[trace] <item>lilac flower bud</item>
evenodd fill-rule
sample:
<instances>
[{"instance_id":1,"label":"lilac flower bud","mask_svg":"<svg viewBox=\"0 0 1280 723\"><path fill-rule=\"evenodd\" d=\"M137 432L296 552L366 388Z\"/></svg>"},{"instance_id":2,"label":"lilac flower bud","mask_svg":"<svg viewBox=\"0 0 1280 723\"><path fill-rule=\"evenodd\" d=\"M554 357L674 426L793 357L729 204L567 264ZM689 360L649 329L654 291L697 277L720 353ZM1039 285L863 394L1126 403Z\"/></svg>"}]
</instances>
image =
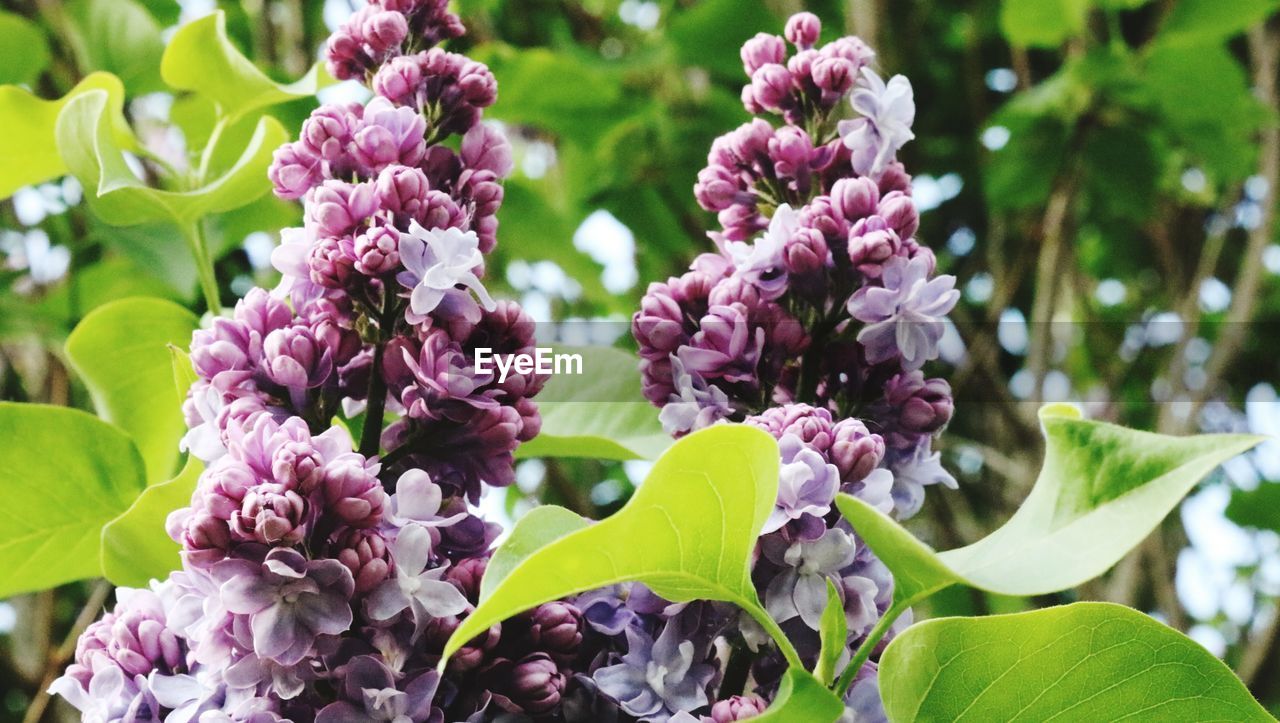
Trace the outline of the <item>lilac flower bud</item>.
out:
<instances>
[{"instance_id":1,"label":"lilac flower bud","mask_svg":"<svg viewBox=\"0 0 1280 723\"><path fill-rule=\"evenodd\" d=\"M865 177L843 178L835 182L831 189L830 195L833 207L842 219L851 224L859 220L876 213L880 199L880 192L874 181Z\"/></svg>"},{"instance_id":2,"label":"lilac flower bud","mask_svg":"<svg viewBox=\"0 0 1280 723\"><path fill-rule=\"evenodd\" d=\"M323 177L320 157L310 152L301 143L291 143L280 146L273 154L273 160L268 172L276 197L288 200L298 199L323 181Z\"/></svg>"},{"instance_id":3,"label":"lilac flower bud","mask_svg":"<svg viewBox=\"0 0 1280 723\"><path fill-rule=\"evenodd\" d=\"M667 283L651 282L632 320L632 331L639 344L641 357L648 359L666 359L687 341L690 333L685 327L684 311L682 305L686 300L683 296L678 279L672 278Z\"/></svg>"},{"instance_id":4,"label":"lilac flower bud","mask_svg":"<svg viewBox=\"0 0 1280 723\"><path fill-rule=\"evenodd\" d=\"M386 11L381 11L372 14L365 18L361 26L361 32L366 42L375 55L383 55L393 49L398 49L408 34L408 25L404 15L398 12Z\"/></svg>"},{"instance_id":5,"label":"lilac flower bud","mask_svg":"<svg viewBox=\"0 0 1280 723\"><path fill-rule=\"evenodd\" d=\"M689 344L681 347L677 352L688 371L699 375L708 381L721 378L731 382L753 382L765 338L765 330L750 323L745 304L712 306L699 322L699 330L691 338Z\"/></svg>"},{"instance_id":6,"label":"lilac flower bud","mask_svg":"<svg viewBox=\"0 0 1280 723\"><path fill-rule=\"evenodd\" d=\"M208 567L225 558L227 552L231 546L231 534L226 520L217 517L205 511L196 511L189 514L184 518L178 514L186 510L176 510L166 521L166 528L171 538L180 544L183 550L183 559L187 566Z\"/></svg>"},{"instance_id":7,"label":"lilac flower bud","mask_svg":"<svg viewBox=\"0 0 1280 723\"><path fill-rule=\"evenodd\" d=\"M353 143L356 158L372 172L377 172L391 164L414 166L422 160L426 151L425 139L426 123L422 116L412 108L394 106L385 98L376 98L365 108L362 127L354 134Z\"/></svg>"},{"instance_id":8,"label":"lilac flower bud","mask_svg":"<svg viewBox=\"0 0 1280 723\"><path fill-rule=\"evenodd\" d=\"M298 325L292 327L271 332L264 341L264 356L263 363L266 374L273 382L292 390L310 389L324 384L330 377L334 370L332 354L321 346L307 326Z\"/></svg>"},{"instance_id":9,"label":"lilac flower bud","mask_svg":"<svg viewBox=\"0 0 1280 723\"><path fill-rule=\"evenodd\" d=\"M373 183L352 184L341 181L331 180L325 182L308 193L304 203L307 226L318 236L341 236L349 233L378 210L378 200Z\"/></svg>"},{"instance_id":10,"label":"lilac flower bud","mask_svg":"<svg viewBox=\"0 0 1280 723\"><path fill-rule=\"evenodd\" d=\"M565 687L566 679L549 655L539 652L524 657L512 666L506 685L502 686L500 692L510 703L510 712L524 712L535 716L551 712L558 706Z\"/></svg>"},{"instance_id":11,"label":"lilac flower bud","mask_svg":"<svg viewBox=\"0 0 1280 723\"><path fill-rule=\"evenodd\" d=\"M468 600L474 602L478 602L481 581L488 564L489 557L474 557L461 560L446 571L446 579L454 583Z\"/></svg>"},{"instance_id":12,"label":"lilac flower bud","mask_svg":"<svg viewBox=\"0 0 1280 723\"><path fill-rule=\"evenodd\" d=\"M340 456L325 467L320 487L327 510L349 526L361 528L374 526L381 520L386 498L386 494L376 476L377 465L366 462L362 456L354 453Z\"/></svg>"},{"instance_id":13,"label":"lilac flower bud","mask_svg":"<svg viewBox=\"0 0 1280 723\"><path fill-rule=\"evenodd\" d=\"M371 86L375 93L397 105L413 107L417 105L416 96L423 82L422 68L415 56L399 56L391 59L379 68L373 79Z\"/></svg>"},{"instance_id":14,"label":"lilac flower bud","mask_svg":"<svg viewBox=\"0 0 1280 723\"><path fill-rule=\"evenodd\" d=\"M359 119L363 113L363 107L355 104L347 105L328 104L315 108L302 126L298 143L310 153L317 156L333 166L341 166L354 130L359 124ZM344 168L334 168L333 170L348 170Z\"/></svg>"},{"instance_id":15,"label":"lilac flower bud","mask_svg":"<svg viewBox=\"0 0 1280 723\"><path fill-rule=\"evenodd\" d=\"M754 37L748 40L741 49L741 57L746 75L751 76L761 67L768 64L780 64L784 62L786 55L786 49L783 39L777 36L764 33L757 33Z\"/></svg>"},{"instance_id":16,"label":"lilac flower bud","mask_svg":"<svg viewBox=\"0 0 1280 723\"><path fill-rule=\"evenodd\" d=\"M348 236L342 237L327 237L321 240L311 249L306 261L311 281L320 286L333 289L343 289L347 287L355 271L354 241Z\"/></svg>"},{"instance_id":17,"label":"lilac flower bud","mask_svg":"<svg viewBox=\"0 0 1280 723\"><path fill-rule=\"evenodd\" d=\"M368 276L380 276L397 268L399 264L399 233L393 226L379 225L372 228L356 237L354 244L355 261L354 266L357 271Z\"/></svg>"},{"instance_id":18,"label":"lilac flower bud","mask_svg":"<svg viewBox=\"0 0 1280 723\"><path fill-rule=\"evenodd\" d=\"M430 184L425 174L417 168L395 165L391 165L382 170L376 179L375 186L376 199L380 208L387 210L399 217L417 217L421 212L425 197L430 189Z\"/></svg>"},{"instance_id":19,"label":"lilac flower bud","mask_svg":"<svg viewBox=\"0 0 1280 723\"><path fill-rule=\"evenodd\" d=\"M337 31L330 37L325 49L326 67L330 75L339 80L348 80L361 77L371 62L364 50L361 39L356 36L357 31L348 24Z\"/></svg>"},{"instance_id":20,"label":"lilac flower bud","mask_svg":"<svg viewBox=\"0 0 1280 723\"><path fill-rule=\"evenodd\" d=\"M359 595L367 594L380 585L389 576L391 569L391 557L384 537L375 531L364 529L348 528L337 535L332 546L337 552L333 556L351 572L354 582L355 593Z\"/></svg>"},{"instance_id":21,"label":"lilac flower bud","mask_svg":"<svg viewBox=\"0 0 1280 723\"><path fill-rule=\"evenodd\" d=\"M885 444L883 438L878 434L871 433L861 420L854 418L846 418L837 423L833 428L833 440L831 444L829 456L840 472L841 478L845 483L861 480L880 464L885 452Z\"/></svg>"},{"instance_id":22,"label":"lilac flower bud","mask_svg":"<svg viewBox=\"0 0 1280 723\"><path fill-rule=\"evenodd\" d=\"M301 542L307 535L306 522L308 507L306 501L297 492L282 485L266 484L253 489L245 496L241 510L233 514L229 522L232 533L242 541L255 541L268 545L292 546Z\"/></svg>"},{"instance_id":23,"label":"lilac flower bud","mask_svg":"<svg viewBox=\"0 0 1280 723\"><path fill-rule=\"evenodd\" d=\"M511 147L505 135L495 127L483 124L478 124L466 133L461 141L460 154L464 165L469 169L490 171L500 178L509 174L513 167Z\"/></svg>"},{"instance_id":24,"label":"lilac flower bud","mask_svg":"<svg viewBox=\"0 0 1280 723\"><path fill-rule=\"evenodd\" d=\"M849 92L856 81L857 73L857 65L848 60L843 58L822 57L815 61L812 67L812 75L815 85L824 92L824 104L834 106L840 97Z\"/></svg>"},{"instance_id":25,"label":"lilac flower bud","mask_svg":"<svg viewBox=\"0 0 1280 723\"><path fill-rule=\"evenodd\" d=\"M950 386L943 378L926 379L921 371L906 371L894 376L885 384L884 401L886 412L893 414L900 430L911 435L932 435L941 430L950 420L954 410Z\"/></svg>"},{"instance_id":26,"label":"lilac flower bud","mask_svg":"<svg viewBox=\"0 0 1280 723\"><path fill-rule=\"evenodd\" d=\"M769 110L777 112L782 110L788 103L792 89L793 77L787 67L774 63L761 66L752 75L751 87L754 98L760 105Z\"/></svg>"},{"instance_id":27,"label":"lilac flower bud","mask_svg":"<svg viewBox=\"0 0 1280 723\"><path fill-rule=\"evenodd\" d=\"M830 254L825 238L820 231L810 228L801 228L796 230L790 241L783 249L783 261L788 273L797 276L805 276L817 272L827 264Z\"/></svg>"},{"instance_id":28,"label":"lilac flower bud","mask_svg":"<svg viewBox=\"0 0 1280 723\"><path fill-rule=\"evenodd\" d=\"M889 228L893 229L901 239L908 239L914 236L919 226L919 215L914 203L910 196L900 191L895 191L887 194L881 199L877 213L884 218Z\"/></svg>"},{"instance_id":29,"label":"lilac flower bud","mask_svg":"<svg viewBox=\"0 0 1280 723\"><path fill-rule=\"evenodd\" d=\"M855 223L850 231L848 249L849 257L855 268L870 278L880 278L883 265L891 258L900 255L902 244L899 235L888 226L880 216L873 216Z\"/></svg>"},{"instance_id":30,"label":"lilac flower bud","mask_svg":"<svg viewBox=\"0 0 1280 723\"><path fill-rule=\"evenodd\" d=\"M699 173L694 189L695 196L700 206L706 210L715 212L723 210L742 200L735 178L729 169L719 165L715 165L702 169Z\"/></svg>"},{"instance_id":31,"label":"lilac flower bud","mask_svg":"<svg viewBox=\"0 0 1280 723\"><path fill-rule=\"evenodd\" d=\"M458 85L462 92L463 96L469 104L479 108L488 107L496 101L497 85L496 81L488 67L481 63L469 59L463 66L459 74Z\"/></svg>"},{"instance_id":32,"label":"lilac flower bud","mask_svg":"<svg viewBox=\"0 0 1280 723\"><path fill-rule=\"evenodd\" d=\"M529 613L530 626L528 632L529 642L532 647L547 653L551 658L562 665L566 665L576 657L583 638L583 619L581 611L575 606L567 602L555 601L539 606Z\"/></svg>"},{"instance_id":33,"label":"lilac flower bud","mask_svg":"<svg viewBox=\"0 0 1280 723\"><path fill-rule=\"evenodd\" d=\"M821 22L817 16L808 12L800 12L791 16L786 23L784 34L787 40L798 48L802 50L811 48L817 41L821 31Z\"/></svg>"},{"instance_id":34,"label":"lilac flower bud","mask_svg":"<svg viewBox=\"0 0 1280 723\"><path fill-rule=\"evenodd\" d=\"M794 403L767 408L761 414L746 418L745 423L761 428L780 440L786 435L793 435L805 444L824 454L828 451L834 439L832 416L830 410L801 403Z\"/></svg>"},{"instance_id":35,"label":"lilac flower bud","mask_svg":"<svg viewBox=\"0 0 1280 723\"><path fill-rule=\"evenodd\" d=\"M710 715L713 723L730 723L751 718L763 714L768 707L768 702L753 693L740 696L733 696L725 700L717 701L711 708Z\"/></svg>"},{"instance_id":36,"label":"lilac flower bud","mask_svg":"<svg viewBox=\"0 0 1280 723\"><path fill-rule=\"evenodd\" d=\"M809 157L813 150L813 145L807 133L801 129L793 126L782 126L768 142L768 151L774 162L774 170L777 175L783 177L801 177L808 169Z\"/></svg>"}]
</instances>

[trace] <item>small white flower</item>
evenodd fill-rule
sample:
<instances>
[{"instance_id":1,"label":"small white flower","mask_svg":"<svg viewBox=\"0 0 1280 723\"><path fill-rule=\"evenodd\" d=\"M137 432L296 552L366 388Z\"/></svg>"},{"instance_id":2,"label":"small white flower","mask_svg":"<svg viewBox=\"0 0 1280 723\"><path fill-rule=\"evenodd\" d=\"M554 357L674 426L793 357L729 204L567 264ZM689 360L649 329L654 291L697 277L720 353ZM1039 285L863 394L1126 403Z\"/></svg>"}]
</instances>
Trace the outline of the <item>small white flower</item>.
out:
<instances>
[{"instance_id":1,"label":"small white flower","mask_svg":"<svg viewBox=\"0 0 1280 723\"><path fill-rule=\"evenodd\" d=\"M411 289L409 317L410 323L420 323L430 313L443 304L466 318L479 319L479 310L470 292L474 293L486 310L492 310L497 306L473 270L483 264L483 255L479 249L479 239L475 233L452 227L447 228L425 229L415 221L410 224L409 233L401 236L399 250L402 262L408 271L400 277L400 282ZM459 284L468 290L458 289Z\"/></svg>"},{"instance_id":2,"label":"small white flower","mask_svg":"<svg viewBox=\"0 0 1280 723\"><path fill-rule=\"evenodd\" d=\"M912 88L908 78L895 74L886 85L881 77L869 68L863 68L862 73L865 84L856 88L850 98L852 109L863 117L852 120L840 121L838 131L847 147L852 151L852 163L855 171L862 175L878 175L892 160L898 150L914 137L911 127L914 121L915 107Z\"/></svg>"}]
</instances>

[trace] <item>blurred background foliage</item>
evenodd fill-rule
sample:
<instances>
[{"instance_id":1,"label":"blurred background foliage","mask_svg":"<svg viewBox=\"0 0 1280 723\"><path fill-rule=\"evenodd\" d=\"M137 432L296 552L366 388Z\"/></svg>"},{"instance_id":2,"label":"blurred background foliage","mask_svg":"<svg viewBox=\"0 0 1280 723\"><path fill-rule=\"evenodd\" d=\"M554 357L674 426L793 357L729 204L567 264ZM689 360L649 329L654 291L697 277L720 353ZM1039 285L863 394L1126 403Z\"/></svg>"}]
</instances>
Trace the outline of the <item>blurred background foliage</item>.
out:
<instances>
[{"instance_id":1,"label":"blurred background foliage","mask_svg":"<svg viewBox=\"0 0 1280 723\"><path fill-rule=\"evenodd\" d=\"M628 342L624 326L647 282L678 273L702 250L714 218L695 205L691 189L713 139L744 121L738 46L756 32L778 33L787 14L807 8L825 19L824 35L857 34L878 50L882 72L908 75L916 91L916 139L902 151L922 214L921 236L965 292L933 374L951 379L958 405L943 451L962 488L934 493L913 525L917 533L943 549L972 542L1005 519L1030 488L1041 452L1034 410L1042 400L1078 400L1092 417L1165 432L1245 430L1280 435L1280 252L1274 219L1280 160L1276 74L1280 63L1278 0L457 0L471 34L454 47L489 63L500 83L499 101L487 116L503 123L516 148L517 171L508 182L490 288L521 300L539 320L594 319L604 341ZM0 11L0 80L56 100L92 71L109 70L125 82L126 116L140 142L134 172L149 184L190 175L214 129L210 101L170 90L160 77L160 55L178 25L223 8L231 41L274 80L296 80L314 63L323 39L354 7L346 1L5 0ZM1077 599L1112 599L1151 612L1225 658L1273 711L1280 711L1280 442L1270 442L1202 486L1166 524L1107 577L1069 595L1012 600L954 589L916 616L1010 611ZM105 302L138 294L168 298L205 312L194 263L179 228L167 223L108 227L83 206L80 186L69 178L16 189L0 206L0 398L90 407L61 354L67 333L83 315ZM104 589L78 584L0 603L0 720L53 720L66 712L31 705L49 675L71 653L65 641L86 601L96 614ZM300 208L264 194L247 206L202 220L224 303L275 279L268 260L279 228L300 224ZM513 515L542 499L600 517L623 503L645 464L527 460L505 499L485 501L496 515ZM221 133L210 156L214 169L230 165L265 112L294 134L315 102L308 97L250 112ZM0 138L0 164L28 163L23 145ZM356 97L354 88L334 84L319 91L324 101Z\"/></svg>"}]
</instances>

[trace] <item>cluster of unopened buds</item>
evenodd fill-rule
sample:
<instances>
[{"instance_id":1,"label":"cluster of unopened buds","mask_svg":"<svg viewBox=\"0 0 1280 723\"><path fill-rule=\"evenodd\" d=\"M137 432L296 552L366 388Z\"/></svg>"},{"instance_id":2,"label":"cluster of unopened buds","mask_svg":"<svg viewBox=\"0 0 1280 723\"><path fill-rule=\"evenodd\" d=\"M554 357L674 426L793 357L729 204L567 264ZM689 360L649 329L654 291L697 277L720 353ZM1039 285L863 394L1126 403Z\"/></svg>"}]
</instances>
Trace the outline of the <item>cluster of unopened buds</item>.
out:
<instances>
[{"instance_id":1,"label":"cluster of unopened buds","mask_svg":"<svg viewBox=\"0 0 1280 723\"><path fill-rule=\"evenodd\" d=\"M92 721L269 722L564 720L734 721L761 713L776 692L784 664L752 621L719 603L672 604L634 583L540 605L474 638L437 673L445 641L474 606L499 527L474 513L483 485L508 486L514 479L514 450L540 431L537 395L545 375L478 373L474 350L526 355L534 350L534 323L516 304L492 299L482 283L512 155L503 135L479 120L496 98L496 82L486 66L437 46L465 31L444 0L374 0L330 38L327 63L334 77L364 81L375 95L368 104L322 106L304 123L298 140L279 149L269 173L278 196L304 203L305 226L285 232L272 260L284 277L277 289L250 291L230 315L195 333L190 357L198 378L187 396L185 450L206 465L189 506L172 513L166 528L182 549L183 568L144 590L119 590L115 610L89 626L56 690ZM944 316L956 300L950 277L934 277L934 256L914 239L918 221L897 149L911 137L912 92L900 76L885 84L869 67L874 54L854 37L816 47L818 20L804 12L789 20L784 38L761 34L743 47L748 111L782 116L780 127L760 118L717 140L694 192L720 218L716 252L700 256L686 275L651 286L634 321L646 392L675 436L726 420L758 425L778 438L782 461L778 500L761 536L753 576L768 609L810 663L815 656L828 579L838 583L853 645L872 627L892 598L890 575L832 509L840 489L903 517L918 509L924 484L950 482L930 444L952 414L949 386L919 371L936 354ZM880 709L874 667L867 665L846 699L852 713L874 719Z\"/></svg>"}]
</instances>

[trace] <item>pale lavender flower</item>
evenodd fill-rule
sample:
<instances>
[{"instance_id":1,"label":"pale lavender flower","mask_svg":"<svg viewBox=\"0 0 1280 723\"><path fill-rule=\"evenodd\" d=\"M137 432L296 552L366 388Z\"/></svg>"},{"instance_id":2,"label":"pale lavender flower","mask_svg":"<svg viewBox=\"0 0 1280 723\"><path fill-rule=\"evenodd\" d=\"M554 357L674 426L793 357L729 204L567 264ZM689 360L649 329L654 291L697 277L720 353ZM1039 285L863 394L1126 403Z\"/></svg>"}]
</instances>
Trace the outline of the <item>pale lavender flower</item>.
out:
<instances>
[{"instance_id":1,"label":"pale lavender flower","mask_svg":"<svg viewBox=\"0 0 1280 723\"><path fill-rule=\"evenodd\" d=\"M695 660L696 647L692 640L681 639L679 628L673 621L667 624L656 640L652 640L644 633L632 627L627 628L628 651L618 664L601 668L593 676L601 691L618 702L624 711L643 720L666 721L676 712L693 710L708 704L706 687L715 674L715 667Z\"/></svg>"},{"instance_id":2,"label":"pale lavender flower","mask_svg":"<svg viewBox=\"0 0 1280 723\"><path fill-rule=\"evenodd\" d=\"M797 520L806 515L821 517L829 512L840 483L839 472L835 466L827 462L824 456L804 443L799 437L793 434L786 434L780 439L779 447L782 459L776 505L763 527L762 534L776 531L792 520Z\"/></svg>"},{"instance_id":3,"label":"pale lavender flower","mask_svg":"<svg viewBox=\"0 0 1280 723\"><path fill-rule=\"evenodd\" d=\"M318 636L337 635L348 630L353 622L349 601L355 587L350 571L337 560L308 560L295 550L279 548L270 552L262 564L238 559L226 560L215 565L215 575L225 580L220 589L224 606L230 613L248 616L254 650L259 656L271 658L285 665L299 662L311 652Z\"/></svg>"},{"instance_id":4,"label":"pale lavender flower","mask_svg":"<svg viewBox=\"0 0 1280 723\"><path fill-rule=\"evenodd\" d=\"M789 545L775 538L765 538L771 544L765 546L765 555L771 555L771 560L785 568L770 583L765 592L765 608L779 624L798 617L810 628L818 630L827 597L826 581L852 562L856 552L854 540L850 534L840 529L828 529L821 537L812 541L799 541ZM786 546L778 556L780 544Z\"/></svg>"},{"instance_id":5,"label":"pale lavender flower","mask_svg":"<svg viewBox=\"0 0 1280 723\"><path fill-rule=\"evenodd\" d=\"M474 232L451 227L440 229L425 229L415 221L410 224L409 233L401 235L400 250L401 260L407 271L400 275L399 281L410 290L410 308L406 316L410 323L422 323L430 313L443 306L454 315L472 321L478 321L480 317L479 307L471 294L475 294L485 309L492 311L497 306L475 272L483 263L483 256L479 248L479 239Z\"/></svg>"},{"instance_id":6,"label":"pale lavender flower","mask_svg":"<svg viewBox=\"0 0 1280 723\"><path fill-rule=\"evenodd\" d=\"M676 389L659 414L659 419L668 434L677 435L704 428L731 415L733 410L724 391L713 385L709 385L697 374L688 372L677 355L671 354L671 366L673 379Z\"/></svg>"},{"instance_id":7,"label":"pale lavender flower","mask_svg":"<svg viewBox=\"0 0 1280 723\"><path fill-rule=\"evenodd\" d=\"M937 484L953 489L958 487L956 480L941 464L941 454L931 450L931 444L927 441L908 451L891 450L886 459L886 464L893 472L894 477L892 495L898 518L907 518L915 514L921 507L925 493L924 487Z\"/></svg>"},{"instance_id":8,"label":"pale lavender flower","mask_svg":"<svg viewBox=\"0 0 1280 723\"><path fill-rule=\"evenodd\" d=\"M439 680L439 673L431 671L418 675L408 682L402 690L397 685L394 672L378 657L367 655L356 657L347 664L343 680L343 694L345 699L330 704L318 712L315 723L373 723L377 721L391 721L395 723L423 723L431 717L432 703Z\"/></svg>"},{"instance_id":9,"label":"pale lavender flower","mask_svg":"<svg viewBox=\"0 0 1280 723\"><path fill-rule=\"evenodd\" d=\"M869 363L881 363L900 356L906 369L918 369L928 360L937 357L939 342L945 329L943 318L953 308L959 297L954 276L944 275L929 279L930 265L927 258L920 256L908 260L899 256L891 259L884 265L883 286L866 286L854 293L846 305L850 315L866 324L856 338L864 346Z\"/></svg>"},{"instance_id":10,"label":"pale lavender flower","mask_svg":"<svg viewBox=\"0 0 1280 723\"><path fill-rule=\"evenodd\" d=\"M783 250L799 228L798 214L786 203L777 208L767 230L753 242L735 241L726 241L723 246L733 262L735 275L750 283L758 289L762 299L773 300L785 293L787 286L787 273L783 261Z\"/></svg>"},{"instance_id":11,"label":"pale lavender flower","mask_svg":"<svg viewBox=\"0 0 1280 723\"><path fill-rule=\"evenodd\" d=\"M408 608L414 624L413 640L418 639L429 620L461 614L470 604L454 585L441 579L447 568L430 566L432 535L426 528L415 524L410 524L400 530L390 547L396 568L395 575L384 582L372 592L366 602L367 613L372 620L382 622L391 620Z\"/></svg>"},{"instance_id":12,"label":"pale lavender flower","mask_svg":"<svg viewBox=\"0 0 1280 723\"><path fill-rule=\"evenodd\" d=\"M851 161L855 171L861 175L878 176L892 160L899 149L914 137L911 127L914 120L915 110L912 87L908 79L900 75L893 76L887 83L870 68L862 68L864 85L855 89L850 98L852 109L861 116L853 120L840 121L838 131L844 143L852 152Z\"/></svg>"}]
</instances>

